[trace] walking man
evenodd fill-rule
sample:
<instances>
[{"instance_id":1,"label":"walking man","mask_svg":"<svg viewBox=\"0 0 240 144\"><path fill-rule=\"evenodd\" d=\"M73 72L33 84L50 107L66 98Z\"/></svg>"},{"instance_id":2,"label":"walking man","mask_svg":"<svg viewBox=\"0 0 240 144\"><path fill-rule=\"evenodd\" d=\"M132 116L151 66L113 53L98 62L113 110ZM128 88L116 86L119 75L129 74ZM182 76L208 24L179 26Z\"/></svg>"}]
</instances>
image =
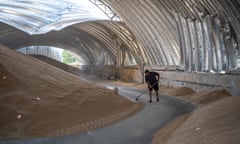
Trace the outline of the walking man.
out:
<instances>
[{"instance_id":1,"label":"walking man","mask_svg":"<svg viewBox=\"0 0 240 144\"><path fill-rule=\"evenodd\" d=\"M150 99L149 101L151 104L152 100L152 90L154 89L156 93L157 102L159 102L158 89L159 91L159 85L158 85L160 77L159 73L155 72L150 72L147 68L145 71L145 80L148 86Z\"/></svg>"}]
</instances>

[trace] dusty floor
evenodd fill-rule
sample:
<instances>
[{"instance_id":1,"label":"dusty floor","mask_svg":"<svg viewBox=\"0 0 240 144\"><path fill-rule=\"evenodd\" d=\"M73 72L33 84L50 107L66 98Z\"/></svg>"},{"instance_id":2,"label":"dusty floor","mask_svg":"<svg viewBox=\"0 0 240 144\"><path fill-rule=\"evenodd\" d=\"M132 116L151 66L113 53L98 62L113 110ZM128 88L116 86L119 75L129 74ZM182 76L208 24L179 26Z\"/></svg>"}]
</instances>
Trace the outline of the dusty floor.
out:
<instances>
[{"instance_id":1,"label":"dusty floor","mask_svg":"<svg viewBox=\"0 0 240 144\"><path fill-rule=\"evenodd\" d=\"M161 86L160 90L160 94L172 96L192 103L198 105L199 108L193 112L179 117L172 121L166 126L162 129L158 131L155 135L151 144L215 144L240 144L240 115L239 111L240 107L240 97L236 96L232 96L230 93L225 90L221 89L217 90L196 92L188 87L183 87L177 88ZM146 89L146 85L129 83L127 86L142 90ZM117 81L112 84L119 85L126 85L126 83L122 83L121 81ZM147 101L147 99L144 100Z\"/></svg>"}]
</instances>

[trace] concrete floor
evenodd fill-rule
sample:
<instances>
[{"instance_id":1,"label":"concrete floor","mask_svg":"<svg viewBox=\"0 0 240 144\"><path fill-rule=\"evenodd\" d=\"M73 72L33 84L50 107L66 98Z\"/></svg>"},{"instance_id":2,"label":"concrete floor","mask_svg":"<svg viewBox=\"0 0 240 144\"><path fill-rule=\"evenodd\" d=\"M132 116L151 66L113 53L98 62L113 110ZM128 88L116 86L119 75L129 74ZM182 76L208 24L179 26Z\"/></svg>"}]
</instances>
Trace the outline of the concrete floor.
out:
<instances>
[{"instance_id":1,"label":"concrete floor","mask_svg":"<svg viewBox=\"0 0 240 144\"><path fill-rule=\"evenodd\" d=\"M97 129L97 130L79 134L61 137L38 138L32 139L27 139L5 140L0 140L0 144L150 144L152 140L154 133L156 132L170 121L178 116L188 113L192 111L197 107L194 105L173 97L166 96L162 95L160 97L160 102L156 103L156 98L153 96L154 103L149 103L147 102L149 98L147 91L139 99L138 101L145 103L144 109L129 118L106 127ZM134 89L123 87L119 87L119 95L125 95L129 100L135 101L136 96L142 93L142 91Z\"/></svg>"}]
</instances>

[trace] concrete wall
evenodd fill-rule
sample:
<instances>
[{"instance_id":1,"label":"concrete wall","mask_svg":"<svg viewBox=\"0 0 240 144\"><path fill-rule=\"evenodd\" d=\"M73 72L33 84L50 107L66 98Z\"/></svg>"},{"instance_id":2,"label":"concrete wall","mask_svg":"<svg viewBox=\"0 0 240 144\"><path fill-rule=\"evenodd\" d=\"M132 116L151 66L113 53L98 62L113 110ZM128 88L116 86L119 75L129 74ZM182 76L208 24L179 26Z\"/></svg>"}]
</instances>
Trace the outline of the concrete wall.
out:
<instances>
[{"instance_id":1,"label":"concrete wall","mask_svg":"<svg viewBox=\"0 0 240 144\"><path fill-rule=\"evenodd\" d=\"M82 66L81 69L82 70L86 73L93 74L98 76L102 78L110 79L114 80L118 79L129 82L137 82L141 83L142 81L142 75L138 68L135 67L131 68L116 68L113 66L94 66L84 65L86 66Z\"/></svg>"},{"instance_id":2,"label":"concrete wall","mask_svg":"<svg viewBox=\"0 0 240 144\"><path fill-rule=\"evenodd\" d=\"M166 71L166 69L156 68L155 70L152 68L147 68L151 70L153 70L161 74L160 75L160 83L163 85L173 87L189 87L196 91L197 92L204 90L224 89L228 91L233 95L236 96L240 96L240 75L217 74L207 73L193 73L181 72L171 71ZM94 66L96 67L89 66L91 67L87 66L85 68L88 73L96 74L97 75L101 77L109 79L110 79L113 75L114 79L118 79L129 82L135 82L142 83L143 79L143 75L138 68L135 67L131 68L132 67L119 68L117 69L112 66ZM167 69L170 70L172 69Z\"/></svg>"},{"instance_id":3,"label":"concrete wall","mask_svg":"<svg viewBox=\"0 0 240 144\"><path fill-rule=\"evenodd\" d=\"M240 76L238 75L217 74L207 73L194 73L178 72L158 71L160 73L161 77L161 84L168 86L175 87L180 87L184 86L189 87L198 92L198 91L207 90L221 89L225 89L235 96L240 96Z\"/></svg>"},{"instance_id":4,"label":"concrete wall","mask_svg":"<svg viewBox=\"0 0 240 144\"><path fill-rule=\"evenodd\" d=\"M116 71L118 71L119 80L120 79L124 81L131 82L135 82L142 83L142 75L144 75L140 73L142 72L137 68L120 68Z\"/></svg>"},{"instance_id":5,"label":"concrete wall","mask_svg":"<svg viewBox=\"0 0 240 144\"><path fill-rule=\"evenodd\" d=\"M88 65L84 65L80 67L81 71L84 71L85 73L92 74L96 75L102 78L111 79L117 79L117 71L115 67L113 66L96 66Z\"/></svg>"}]
</instances>

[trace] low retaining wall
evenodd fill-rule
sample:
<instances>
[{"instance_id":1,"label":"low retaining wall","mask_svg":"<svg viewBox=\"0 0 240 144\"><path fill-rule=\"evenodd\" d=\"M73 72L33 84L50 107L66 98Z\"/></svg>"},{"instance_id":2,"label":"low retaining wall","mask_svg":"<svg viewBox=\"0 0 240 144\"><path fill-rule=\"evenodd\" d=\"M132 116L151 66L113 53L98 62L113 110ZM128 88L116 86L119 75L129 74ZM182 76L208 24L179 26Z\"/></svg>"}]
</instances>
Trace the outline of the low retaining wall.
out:
<instances>
[{"instance_id":1,"label":"low retaining wall","mask_svg":"<svg viewBox=\"0 0 240 144\"><path fill-rule=\"evenodd\" d=\"M161 77L161 84L164 85L174 87L182 87L184 86L189 87L198 92L199 91L205 90L224 89L228 91L233 95L236 96L240 96L240 76L238 75L217 74L207 73L192 73L178 72L158 71L160 73Z\"/></svg>"},{"instance_id":2,"label":"low retaining wall","mask_svg":"<svg viewBox=\"0 0 240 144\"><path fill-rule=\"evenodd\" d=\"M113 79L117 79L117 72L115 67L113 66L96 66L88 65L84 65L80 67L81 71L84 71L85 73L92 74L96 75L102 78L110 79L115 80Z\"/></svg>"},{"instance_id":3,"label":"low retaining wall","mask_svg":"<svg viewBox=\"0 0 240 144\"><path fill-rule=\"evenodd\" d=\"M118 71L119 80L120 79L124 81L131 82L135 82L142 83L143 79L142 78L143 73L142 75L140 71L138 68L120 68L116 71Z\"/></svg>"},{"instance_id":4,"label":"low retaining wall","mask_svg":"<svg viewBox=\"0 0 240 144\"><path fill-rule=\"evenodd\" d=\"M189 87L196 91L197 92L204 90L224 89L231 93L232 95L236 96L240 96L240 75L217 74L207 73L192 73L182 72L170 71L154 70L160 74L160 81L161 85L163 85L173 87ZM101 77L109 79L118 79L129 82L135 82L142 83L143 81L143 75L138 68L134 67L134 68L127 67L129 68L116 68L112 66L103 66L87 67L86 65L85 70L86 70L90 73L95 74Z\"/></svg>"},{"instance_id":5,"label":"low retaining wall","mask_svg":"<svg viewBox=\"0 0 240 144\"><path fill-rule=\"evenodd\" d=\"M113 66L92 66L84 65L86 66L82 66L81 69L82 70L86 73L94 74L98 76L103 78L115 80L118 79L128 82L137 82L141 83L142 81L142 75L138 68L116 68Z\"/></svg>"}]
</instances>

